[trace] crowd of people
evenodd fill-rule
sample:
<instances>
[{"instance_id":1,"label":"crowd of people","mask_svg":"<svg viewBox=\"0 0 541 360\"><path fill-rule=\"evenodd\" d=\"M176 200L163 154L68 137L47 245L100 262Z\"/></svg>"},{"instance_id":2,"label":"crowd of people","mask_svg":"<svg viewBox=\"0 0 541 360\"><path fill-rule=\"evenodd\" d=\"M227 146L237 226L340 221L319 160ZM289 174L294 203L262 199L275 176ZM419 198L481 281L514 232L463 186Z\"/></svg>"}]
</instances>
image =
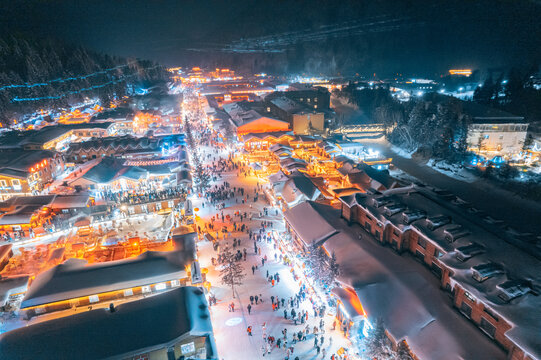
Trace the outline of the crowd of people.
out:
<instances>
[{"instance_id":1,"label":"crowd of people","mask_svg":"<svg viewBox=\"0 0 541 360\"><path fill-rule=\"evenodd\" d=\"M207 169L214 179L221 181L198 194L201 201L201 207L210 213L201 226L202 231L214 234L216 255L211 258L213 265L220 266L226 259L219 255L226 249L231 249L230 242L233 241L233 248L237 248L238 260L244 260L248 262L245 266L251 274L258 285L251 295L247 295L247 301L244 306L247 325L246 331L250 341L260 347L260 356L279 356L286 360L298 360L306 357L306 342L312 342L310 358L318 358L336 360L348 358L345 353L337 354L333 352L333 334L326 334L324 317L327 309L314 300L306 287L294 273L292 261L280 251L278 241L272 234L279 214L278 210L261 205L261 199L264 192L263 186L257 180L253 187L243 186L235 186L230 177L248 177L253 171L243 160L238 160L230 153L223 154L221 147L206 148L200 145L198 151L202 158L208 161ZM283 323L284 327L278 335L266 323L254 322L255 315L263 313L268 314L270 309L272 314L278 314L279 321L274 315L272 322ZM291 276L292 283L299 284L299 290L287 297L283 296L284 292L294 290L281 284L283 276ZM201 145L210 144L209 139L213 136L205 129ZM247 251L243 242L246 237L253 242L253 251ZM236 312L235 303L224 299L230 312ZM276 265L285 266L285 272L276 272ZM271 292L270 296L263 296L259 290L264 288L266 293ZM266 264L274 258L272 269ZM253 339L256 333L261 340ZM213 294L211 302L217 303Z\"/></svg>"},{"instance_id":2,"label":"crowd of people","mask_svg":"<svg viewBox=\"0 0 541 360\"><path fill-rule=\"evenodd\" d=\"M176 198L185 199L187 195L186 188L182 186L178 186L176 187L170 187L162 189L150 188L152 189L137 189L129 191L120 191L116 192L109 190L100 192L98 196L110 202L134 205L137 204L171 199Z\"/></svg>"}]
</instances>

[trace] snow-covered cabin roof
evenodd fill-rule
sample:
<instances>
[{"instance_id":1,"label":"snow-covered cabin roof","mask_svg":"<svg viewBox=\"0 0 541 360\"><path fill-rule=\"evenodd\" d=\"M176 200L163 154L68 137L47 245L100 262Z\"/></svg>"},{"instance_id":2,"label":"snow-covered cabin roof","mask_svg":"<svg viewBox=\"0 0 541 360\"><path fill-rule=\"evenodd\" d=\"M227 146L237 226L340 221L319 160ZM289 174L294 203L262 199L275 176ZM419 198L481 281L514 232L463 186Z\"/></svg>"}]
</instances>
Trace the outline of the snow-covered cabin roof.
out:
<instances>
[{"instance_id":1,"label":"snow-covered cabin roof","mask_svg":"<svg viewBox=\"0 0 541 360\"><path fill-rule=\"evenodd\" d=\"M321 193L317 186L313 182L310 177L298 171L294 171L289 177L289 179L285 181L283 186L279 191L279 193L289 206L293 206L301 201L308 200L315 201Z\"/></svg>"},{"instance_id":2,"label":"snow-covered cabin roof","mask_svg":"<svg viewBox=\"0 0 541 360\"><path fill-rule=\"evenodd\" d=\"M305 201L291 208L284 212L284 216L287 222L294 231L304 243L308 245L322 241L335 234L338 231L324 218L320 214L314 207L315 203L310 201Z\"/></svg>"},{"instance_id":3,"label":"snow-covered cabin roof","mask_svg":"<svg viewBox=\"0 0 541 360\"><path fill-rule=\"evenodd\" d=\"M170 252L160 252L148 251L135 258L88 265L86 260L77 259L73 258L38 275L29 288L21 304L21 309L100 293L119 290L182 278L186 275L185 266L191 263L194 259L189 252L176 251Z\"/></svg>"},{"instance_id":4,"label":"snow-covered cabin roof","mask_svg":"<svg viewBox=\"0 0 541 360\"><path fill-rule=\"evenodd\" d=\"M173 346L183 339L191 337L206 337L207 359L218 359L207 302L201 289L194 287L181 287L170 291L143 299L117 305L114 312L104 308L88 311L19 328L0 335L0 358L13 360L37 358L45 360L62 359L123 359Z\"/></svg>"}]
</instances>

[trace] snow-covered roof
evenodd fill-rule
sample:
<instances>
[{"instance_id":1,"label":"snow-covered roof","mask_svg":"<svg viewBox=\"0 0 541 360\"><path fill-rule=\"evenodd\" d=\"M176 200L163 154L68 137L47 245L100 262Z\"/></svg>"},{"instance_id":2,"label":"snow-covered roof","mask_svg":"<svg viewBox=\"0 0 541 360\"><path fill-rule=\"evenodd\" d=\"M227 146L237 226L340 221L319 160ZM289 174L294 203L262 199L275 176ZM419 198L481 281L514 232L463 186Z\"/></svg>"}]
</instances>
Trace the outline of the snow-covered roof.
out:
<instances>
[{"instance_id":1,"label":"snow-covered roof","mask_svg":"<svg viewBox=\"0 0 541 360\"><path fill-rule=\"evenodd\" d=\"M459 199L450 199L424 188L410 187L386 191L376 195L358 194L340 199L349 206L357 204L368 210L382 223L390 223L404 231L409 228L436 244L443 254L438 261L451 270L451 281L458 284L497 315L505 319L513 327L504 334L525 351L535 357L541 358L541 345L539 334L541 327L541 297L537 295L541 286L541 259L532 244L521 242L493 224L488 223L477 210ZM483 270L490 264L494 264L501 270L488 272Z\"/></svg>"},{"instance_id":2,"label":"snow-covered roof","mask_svg":"<svg viewBox=\"0 0 541 360\"><path fill-rule=\"evenodd\" d=\"M54 199L49 206L53 209L58 209L79 208L83 208L87 206L89 199L89 194L76 194L74 195L56 195Z\"/></svg>"},{"instance_id":3,"label":"snow-covered roof","mask_svg":"<svg viewBox=\"0 0 541 360\"><path fill-rule=\"evenodd\" d=\"M286 175L284 173L282 170L279 170L279 171L275 173L268 176L269 182L274 185L274 184L282 182L284 182L290 178Z\"/></svg>"},{"instance_id":4,"label":"snow-covered roof","mask_svg":"<svg viewBox=\"0 0 541 360\"><path fill-rule=\"evenodd\" d=\"M218 359L207 302L201 289L194 287L181 287L170 291L143 299L117 305L114 312L104 308L88 311L19 328L0 335L0 358L13 360L37 358L45 360L50 359L123 359L173 346L183 339L197 337L206 337L207 359Z\"/></svg>"},{"instance_id":5,"label":"snow-covered roof","mask_svg":"<svg viewBox=\"0 0 541 360\"><path fill-rule=\"evenodd\" d=\"M107 292L114 291L177 279L186 276L185 267L194 260L190 253L181 251L165 252L148 251L135 258L90 265L84 260L73 258L38 275L29 288L21 304L21 309L69 299Z\"/></svg>"},{"instance_id":6,"label":"snow-covered roof","mask_svg":"<svg viewBox=\"0 0 541 360\"><path fill-rule=\"evenodd\" d=\"M318 188L308 176L298 171L294 171L289 177L278 191L278 192L290 207L293 206L301 201L308 200L314 201L320 196L321 192Z\"/></svg>"},{"instance_id":7,"label":"snow-covered roof","mask_svg":"<svg viewBox=\"0 0 541 360\"><path fill-rule=\"evenodd\" d=\"M440 290L438 280L420 264L412 259L401 256L367 239L361 241L357 239L356 229L349 226L343 219L339 218L339 211L329 206L318 204L318 211L324 220L332 224L338 232L326 240L323 245L329 253L335 253L340 269L339 280L355 290L368 317L372 322L381 317L388 333L397 341L405 340L412 351L419 359L441 360L456 359L505 359L505 353L500 348L453 308L446 294Z\"/></svg>"},{"instance_id":8,"label":"snow-covered roof","mask_svg":"<svg viewBox=\"0 0 541 360\"><path fill-rule=\"evenodd\" d=\"M326 239L336 233L337 231L333 226L326 221L314 207L316 204L310 201L305 201L291 208L284 212L284 216L287 222L303 242L308 245L310 244L319 242Z\"/></svg>"}]
</instances>

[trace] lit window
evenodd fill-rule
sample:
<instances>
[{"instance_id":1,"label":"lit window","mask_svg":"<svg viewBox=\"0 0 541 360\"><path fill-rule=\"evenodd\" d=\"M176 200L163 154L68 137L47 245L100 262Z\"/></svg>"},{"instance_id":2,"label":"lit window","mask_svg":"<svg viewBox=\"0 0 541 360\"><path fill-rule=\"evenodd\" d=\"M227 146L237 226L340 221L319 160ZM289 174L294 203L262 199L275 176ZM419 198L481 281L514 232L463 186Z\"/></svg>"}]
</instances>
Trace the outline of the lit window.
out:
<instances>
[{"instance_id":1,"label":"lit window","mask_svg":"<svg viewBox=\"0 0 541 360\"><path fill-rule=\"evenodd\" d=\"M166 289L166 283L160 283L155 285L155 289L158 291Z\"/></svg>"},{"instance_id":2,"label":"lit window","mask_svg":"<svg viewBox=\"0 0 541 360\"><path fill-rule=\"evenodd\" d=\"M172 280L171 282L171 286L174 287L179 287L180 285L180 280Z\"/></svg>"},{"instance_id":3,"label":"lit window","mask_svg":"<svg viewBox=\"0 0 541 360\"><path fill-rule=\"evenodd\" d=\"M0 186L4 188L7 187L7 182L4 180L0 180Z\"/></svg>"},{"instance_id":4,"label":"lit window","mask_svg":"<svg viewBox=\"0 0 541 360\"><path fill-rule=\"evenodd\" d=\"M14 180L11 180L12 185L15 190L21 190L21 185L20 180L16 179L12 179Z\"/></svg>"},{"instance_id":5,"label":"lit window","mask_svg":"<svg viewBox=\"0 0 541 360\"><path fill-rule=\"evenodd\" d=\"M475 303L475 299L474 298L469 292L465 291L464 294L465 297L470 300L470 301Z\"/></svg>"},{"instance_id":6,"label":"lit window","mask_svg":"<svg viewBox=\"0 0 541 360\"><path fill-rule=\"evenodd\" d=\"M93 295L89 296L89 301L90 303L94 303L99 302L99 296L97 295Z\"/></svg>"},{"instance_id":7,"label":"lit window","mask_svg":"<svg viewBox=\"0 0 541 360\"><path fill-rule=\"evenodd\" d=\"M150 286L143 286L142 289L142 293L150 293L151 291L151 290Z\"/></svg>"},{"instance_id":8,"label":"lit window","mask_svg":"<svg viewBox=\"0 0 541 360\"><path fill-rule=\"evenodd\" d=\"M128 289L124 290L124 295L125 297L132 296L133 294L133 290L131 289Z\"/></svg>"}]
</instances>

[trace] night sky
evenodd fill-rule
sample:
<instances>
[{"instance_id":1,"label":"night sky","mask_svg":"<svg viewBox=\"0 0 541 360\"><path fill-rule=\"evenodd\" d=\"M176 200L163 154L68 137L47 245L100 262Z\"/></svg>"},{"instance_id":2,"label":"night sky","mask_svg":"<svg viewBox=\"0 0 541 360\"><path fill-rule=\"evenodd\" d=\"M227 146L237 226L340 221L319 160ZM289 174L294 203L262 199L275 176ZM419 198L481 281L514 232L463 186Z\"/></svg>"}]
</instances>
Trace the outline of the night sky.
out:
<instances>
[{"instance_id":1,"label":"night sky","mask_svg":"<svg viewBox=\"0 0 541 360\"><path fill-rule=\"evenodd\" d=\"M244 0L210 1L94 0L46 1L3 1L0 10L0 27L2 36L15 32L30 33L35 36L49 36L115 55L152 59L168 65L196 64L247 67L254 70L319 73L376 73L386 76L399 72L430 76L445 72L452 67L492 68L517 66L530 67L541 60L541 2L526 0L500 1L491 0L455 1L420 0L416 1L313 1Z\"/></svg>"}]
</instances>

